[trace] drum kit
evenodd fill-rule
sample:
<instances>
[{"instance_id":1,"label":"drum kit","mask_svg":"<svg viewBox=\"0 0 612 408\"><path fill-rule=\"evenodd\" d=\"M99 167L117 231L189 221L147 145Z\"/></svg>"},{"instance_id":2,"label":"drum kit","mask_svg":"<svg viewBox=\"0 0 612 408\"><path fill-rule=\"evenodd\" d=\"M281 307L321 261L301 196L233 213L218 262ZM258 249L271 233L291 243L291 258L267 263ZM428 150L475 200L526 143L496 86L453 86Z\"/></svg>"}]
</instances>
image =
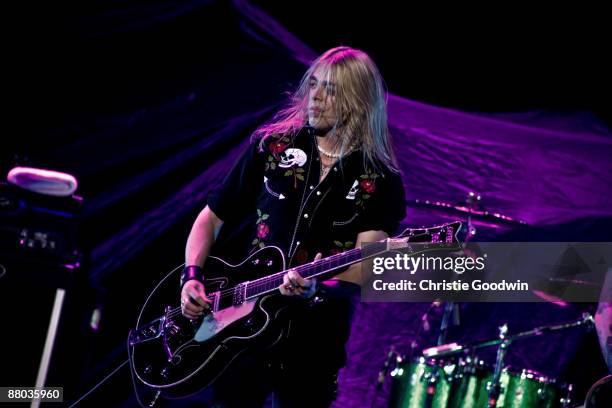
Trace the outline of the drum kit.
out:
<instances>
[{"instance_id":1,"label":"drum kit","mask_svg":"<svg viewBox=\"0 0 612 408\"><path fill-rule=\"evenodd\" d=\"M572 385L562 383L531 370L514 370L504 366L504 357L510 345L516 341L575 327L590 327L593 323L592 315L585 313L579 320L562 324L537 327L531 330L509 336L507 325L500 326L498 338L463 345L451 343L425 349L420 357L410 360L397 355L395 368L391 371L392 387L390 407L413 408L431 407L436 408L477 408L500 407L523 408L541 407L546 408L563 408L572 406ZM479 349L497 346L497 356L495 364L491 367L476 356Z\"/></svg>"},{"instance_id":2,"label":"drum kit","mask_svg":"<svg viewBox=\"0 0 612 408\"><path fill-rule=\"evenodd\" d=\"M394 351L395 365L390 372L392 380L389 408L481 408L498 407L523 408L533 407L562 408L576 405L572 400L572 386L528 369L516 370L505 366L504 360L508 349L515 342L552 332L578 327L591 327L594 323L593 316L586 313L578 320L556 325L542 326L511 335L506 324L502 325L496 338L467 344L446 343L447 330L454 320L458 325L458 305L451 302L446 302L440 328L437 346L424 349L421 355L415 358L411 352L405 357ZM414 200L414 205L445 212L452 211L453 215L466 214L466 242L476 234L475 224L484 225L495 223L498 227L521 226L525 223L497 213L484 210L480 207L481 195L469 192L465 205L450 205L445 203ZM493 347L498 348L495 364L488 364L478 358L478 351Z\"/></svg>"}]
</instances>

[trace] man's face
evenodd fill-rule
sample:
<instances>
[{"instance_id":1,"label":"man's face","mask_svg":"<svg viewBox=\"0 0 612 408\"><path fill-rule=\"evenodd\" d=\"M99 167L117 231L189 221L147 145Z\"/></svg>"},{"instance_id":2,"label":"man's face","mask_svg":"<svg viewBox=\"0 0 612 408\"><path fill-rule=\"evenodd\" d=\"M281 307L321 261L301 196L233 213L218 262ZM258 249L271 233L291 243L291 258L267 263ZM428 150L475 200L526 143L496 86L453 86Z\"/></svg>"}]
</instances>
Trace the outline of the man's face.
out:
<instances>
[{"instance_id":1,"label":"man's face","mask_svg":"<svg viewBox=\"0 0 612 408\"><path fill-rule=\"evenodd\" d=\"M335 97L335 84L327 81L327 76L325 71L319 66L309 79L308 119L309 125L317 129L328 129L334 126L336 122L336 114L334 105Z\"/></svg>"}]
</instances>

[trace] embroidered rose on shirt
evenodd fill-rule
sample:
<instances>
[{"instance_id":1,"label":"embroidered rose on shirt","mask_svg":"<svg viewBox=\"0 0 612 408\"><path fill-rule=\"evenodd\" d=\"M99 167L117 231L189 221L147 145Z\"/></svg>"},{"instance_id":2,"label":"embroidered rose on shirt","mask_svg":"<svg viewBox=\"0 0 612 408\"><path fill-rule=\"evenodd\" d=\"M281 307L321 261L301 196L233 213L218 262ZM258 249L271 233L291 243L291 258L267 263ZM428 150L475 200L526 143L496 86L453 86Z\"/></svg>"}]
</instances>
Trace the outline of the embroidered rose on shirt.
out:
<instances>
[{"instance_id":1,"label":"embroidered rose on shirt","mask_svg":"<svg viewBox=\"0 0 612 408\"><path fill-rule=\"evenodd\" d=\"M275 170L278 162L281 162L281 157L289 145L290 141L288 137L284 136L277 139L268 145L268 150L270 153L267 158L265 165L265 171L271 170Z\"/></svg>"},{"instance_id":2,"label":"embroidered rose on shirt","mask_svg":"<svg viewBox=\"0 0 612 408\"><path fill-rule=\"evenodd\" d=\"M374 192L376 188L375 182L372 180L362 180L360 184L362 188L366 193L370 194Z\"/></svg>"},{"instance_id":3,"label":"embroidered rose on shirt","mask_svg":"<svg viewBox=\"0 0 612 408\"><path fill-rule=\"evenodd\" d=\"M355 202L358 207L362 209L365 207L365 203L372 195L376 190L376 180L379 176L379 175L368 170L367 169L366 173L359 176L360 180L359 185L361 188L361 194L359 194L357 199Z\"/></svg>"},{"instance_id":4,"label":"embroidered rose on shirt","mask_svg":"<svg viewBox=\"0 0 612 408\"><path fill-rule=\"evenodd\" d=\"M276 141L272 143L271 143L269 147L270 152L275 156L279 155L281 153L287 148L288 144L284 143L280 141Z\"/></svg>"},{"instance_id":5,"label":"embroidered rose on shirt","mask_svg":"<svg viewBox=\"0 0 612 408\"><path fill-rule=\"evenodd\" d=\"M263 239L270 233L270 228L267 223L263 222L269 218L269 214L265 214L259 209L257 209L258 218L256 222L256 229L257 237L252 241L253 249L266 247Z\"/></svg>"},{"instance_id":6,"label":"embroidered rose on shirt","mask_svg":"<svg viewBox=\"0 0 612 408\"><path fill-rule=\"evenodd\" d=\"M268 225L262 222L263 223L261 223L257 225L257 236L262 239L266 237L268 234L270 230Z\"/></svg>"}]
</instances>

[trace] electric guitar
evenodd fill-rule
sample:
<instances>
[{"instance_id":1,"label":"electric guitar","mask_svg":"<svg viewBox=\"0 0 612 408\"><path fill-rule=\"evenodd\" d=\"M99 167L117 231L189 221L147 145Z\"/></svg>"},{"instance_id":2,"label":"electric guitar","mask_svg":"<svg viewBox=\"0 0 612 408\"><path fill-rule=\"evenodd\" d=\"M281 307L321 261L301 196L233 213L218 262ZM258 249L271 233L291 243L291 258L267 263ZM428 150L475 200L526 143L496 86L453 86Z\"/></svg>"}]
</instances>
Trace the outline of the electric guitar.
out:
<instances>
[{"instance_id":1,"label":"electric guitar","mask_svg":"<svg viewBox=\"0 0 612 408\"><path fill-rule=\"evenodd\" d=\"M166 275L151 292L141 310L135 327L129 334L129 357L134 376L138 381L167 398L178 398L192 394L211 385L231 363L245 351L262 350L275 344L285 335L292 308L305 303L301 298L282 296L278 290L287 271L285 256L279 248L272 246L260 249L235 266L217 257L208 256L205 267L205 286L207 295L212 301L210 310L196 320L190 320L181 315L179 287L180 268ZM330 278L348 266L393 250L400 250L404 253L411 254L443 248L458 248L457 233L461 226L459 221L431 228L407 229L398 236L365 246L364 249L357 248L293 268L304 278Z\"/></svg>"}]
</instances>

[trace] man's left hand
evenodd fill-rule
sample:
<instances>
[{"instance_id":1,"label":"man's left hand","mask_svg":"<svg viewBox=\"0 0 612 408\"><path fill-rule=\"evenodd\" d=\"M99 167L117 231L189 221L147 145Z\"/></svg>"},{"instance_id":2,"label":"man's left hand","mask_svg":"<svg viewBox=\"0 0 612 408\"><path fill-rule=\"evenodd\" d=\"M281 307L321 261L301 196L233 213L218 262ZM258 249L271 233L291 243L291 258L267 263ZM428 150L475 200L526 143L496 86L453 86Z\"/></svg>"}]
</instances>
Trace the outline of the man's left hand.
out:
<instances>
[{"instance_id":1,"label":"man's left hand","mask_svg":"<svg viewBox=\"0 0 612 408\"><path fill-rule=\"evenodd\" d=\"M293 269L290 269L283 277L283 283L278 287L282 295L289 296L299 296L305 298L309 298L315 295L317 283L315 278L311 279L306 279ZM314 259L314 261L320 260L323 254L318 253Z\"/></svg>"}]
</instances>

